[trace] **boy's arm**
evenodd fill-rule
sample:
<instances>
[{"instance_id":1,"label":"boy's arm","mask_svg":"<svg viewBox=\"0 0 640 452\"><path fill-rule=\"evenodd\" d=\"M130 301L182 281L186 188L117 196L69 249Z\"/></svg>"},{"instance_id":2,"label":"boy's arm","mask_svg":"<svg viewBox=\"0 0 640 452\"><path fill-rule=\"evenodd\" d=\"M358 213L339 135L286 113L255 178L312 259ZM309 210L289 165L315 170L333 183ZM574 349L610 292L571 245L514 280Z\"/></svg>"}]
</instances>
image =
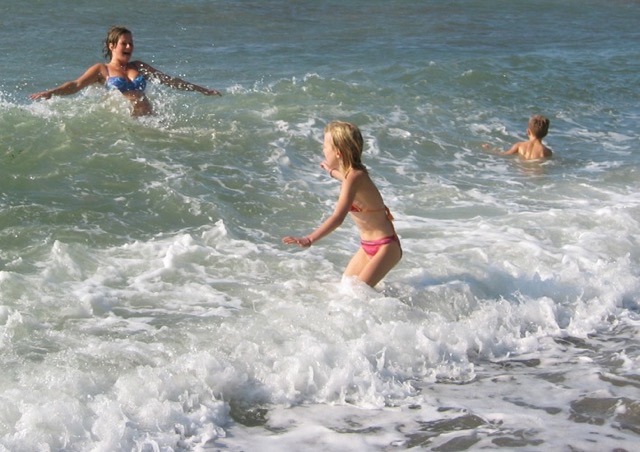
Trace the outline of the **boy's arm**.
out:
<instances>
[{"instance_id":1,"label":"boy's arm","mask_svg":"<svg viewBox=\"0 0 640 452\"><path fill-rule=\"evenodd\" d=\"M500 154L498 155L512 155L518 153L520 147L522 143L520 142L516 143L508 150L503 152L498 153Z\"/></svg>"}]
</instances>

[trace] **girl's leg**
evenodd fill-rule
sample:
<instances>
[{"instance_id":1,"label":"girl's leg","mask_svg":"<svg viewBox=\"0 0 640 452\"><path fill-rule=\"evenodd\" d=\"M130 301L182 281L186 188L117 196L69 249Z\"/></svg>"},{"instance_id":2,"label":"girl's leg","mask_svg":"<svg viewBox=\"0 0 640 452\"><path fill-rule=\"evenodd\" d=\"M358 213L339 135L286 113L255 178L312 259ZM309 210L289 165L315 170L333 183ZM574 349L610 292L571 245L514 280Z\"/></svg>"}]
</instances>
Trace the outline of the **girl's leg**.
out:
<instances>
[{"instance_id":1,"label":"girl's leg","mask_svg":"<svg viewBox=\"0 0 640 452\"><path fill-rule=\"evenodd\" d=\"M358 278L372 287L373 287L384 278L389 271L401 260L402 252L399 242L393 242L382 246L377 253L373 257L369 259L367 263L358 275Z\"/></svg>"},{"instance_id":2,"label":"girl's leg","mask_svg":"<svg viewBox=\"0 0 640 452\"><path fill-rule=\"evenodd\" d=\"M354 276L358 276L362 270L367 264L369 262L369 258L362 248L359 248L350 261L346 268L343 275L349 277Z\"/></svg>"},{"instance_id":3,"label":"girl's leg","mask_svg":"<svg viewBox=\"0 0 640 452\"><path fill-rule=\"evenodd\" d=\"M373 288L400 260L402 255L402 251L398 242L393 242L382 246L373 258L370 258L361 247L352 258L344 272L344 276L356 276L361 280Z\"/></svg>"}]
</instances>

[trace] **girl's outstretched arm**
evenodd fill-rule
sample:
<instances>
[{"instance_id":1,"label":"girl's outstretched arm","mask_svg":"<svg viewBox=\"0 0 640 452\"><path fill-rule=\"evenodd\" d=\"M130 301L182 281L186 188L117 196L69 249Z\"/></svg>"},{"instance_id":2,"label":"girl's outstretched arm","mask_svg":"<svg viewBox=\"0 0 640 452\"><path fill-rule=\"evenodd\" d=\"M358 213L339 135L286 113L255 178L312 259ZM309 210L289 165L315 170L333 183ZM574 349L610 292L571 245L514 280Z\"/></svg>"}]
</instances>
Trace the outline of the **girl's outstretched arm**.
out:
<instances>
[{"instance_id":1,"label":"girl's outstretched arm","mask_svg":"<svg viewBox=\"0 0 640 452\"><path fill-rule=\"evenodd\" d=\"M313 243L328 235L341 225L349 212L355 196L356 188L362 175L361 174L352 172L349 177L344 180L338 202L331 216L324 221L317 229L310 234L304 237L298 237L288 236L282 239L284 244L297 244L302 247L309 247ZM341 173L335 169L334 174Z\"/></svg>"}]
</instances>

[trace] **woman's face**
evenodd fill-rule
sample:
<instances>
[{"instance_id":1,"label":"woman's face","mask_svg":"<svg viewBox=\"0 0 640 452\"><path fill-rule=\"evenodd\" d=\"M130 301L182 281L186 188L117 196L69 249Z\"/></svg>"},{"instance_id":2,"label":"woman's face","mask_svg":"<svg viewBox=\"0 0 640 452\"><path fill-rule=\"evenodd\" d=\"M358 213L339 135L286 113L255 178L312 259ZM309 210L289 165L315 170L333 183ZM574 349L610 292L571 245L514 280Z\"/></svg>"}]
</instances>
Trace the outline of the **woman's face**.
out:
<instances>
[{"instance_id":1,"label":"woman's face","mask_svg":"<svg viewBox=\"0 0 640 452\"><path fill-rule=\"evenodd\" d=\"M114 58L123 59L127 61L131 58L133 51L134 47L132 35L128 33L124 33L126 34L121 35L116 44L111 44L110 49Z\"/></svg>"}]
</instances>

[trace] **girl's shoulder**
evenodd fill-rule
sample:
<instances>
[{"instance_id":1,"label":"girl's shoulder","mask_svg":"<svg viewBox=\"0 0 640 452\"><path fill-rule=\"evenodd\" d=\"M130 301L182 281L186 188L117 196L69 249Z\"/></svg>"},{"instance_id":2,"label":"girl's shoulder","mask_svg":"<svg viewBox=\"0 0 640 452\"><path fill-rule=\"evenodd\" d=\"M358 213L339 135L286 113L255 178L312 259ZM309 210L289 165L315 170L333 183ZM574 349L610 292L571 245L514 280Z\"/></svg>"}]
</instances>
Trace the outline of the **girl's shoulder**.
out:
<instances>
[{"instance_id":1,"label":"girl's shoulder","mask_svg":"<svg viewBox=\"0 0 640 452\"><path fill-rule=\"evenodd\" d=\"M365 178L368 178L367 172L362 170L356 169L350 169L344 176L343 184L346 185L355 187L361 183Z\"/></svg>"},{"instance_id":2,"label":"girl's shoulder","mask_svg":"<svg viewBox=\"0 0 640 452\"><path fill-rule=\"evenodd\" d=\"M369 191L373 188L375 190L375 185L371 178L369 174L366 170L352 169L347 175L345 182L348 185L349 189L359 192L362 190Z\"/></svg>"},{"instance_id":3,"label":"girl's shoulder","mask_svg":"<svg viewBox=\"0 0 640 452\"><path fill-rule=\"evenodd\" d=\"M347 172L346 177L347 179L350 178L354 180L360 180L364 178L369 178L369 175L367 171L363 169L354 169L352 168Z\"/></svg>"}]
</instances>

